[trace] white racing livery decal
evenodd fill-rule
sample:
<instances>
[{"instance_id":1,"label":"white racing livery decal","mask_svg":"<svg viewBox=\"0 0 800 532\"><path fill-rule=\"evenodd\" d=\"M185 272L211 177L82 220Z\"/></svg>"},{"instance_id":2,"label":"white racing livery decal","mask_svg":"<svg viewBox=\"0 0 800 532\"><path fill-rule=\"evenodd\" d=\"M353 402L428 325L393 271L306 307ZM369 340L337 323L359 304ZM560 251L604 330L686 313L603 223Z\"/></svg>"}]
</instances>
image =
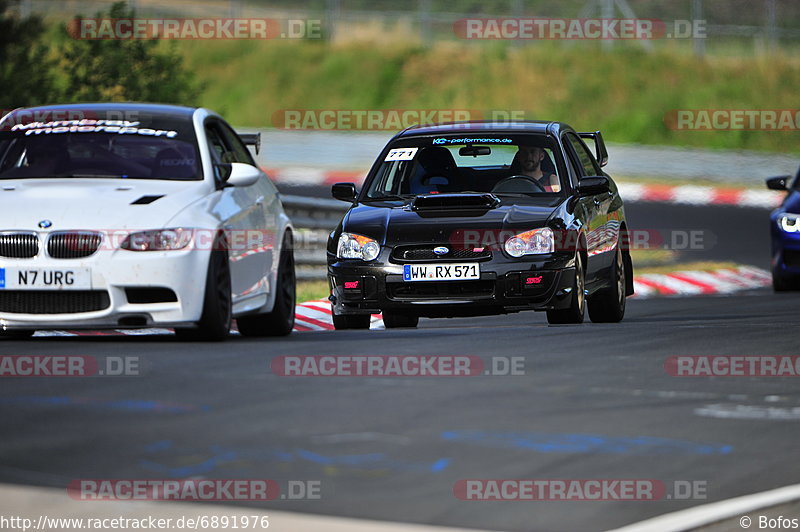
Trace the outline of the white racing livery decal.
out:
<instances>
[{"instance_id":1,"label":"white racing livery decal","mask_svg":"<svg viewBox=\"0 0 800 532\"><path fill-rule=\"evenodd\" d=\"M139 128L140 122L123 120L99 120L84 119L80 120L53 121L49 122L32 122L28 124L15 124L10 131L24 131L26 136L34 134L89 133L96 133L100 132L122 134L136 134L140 135L173 138L179 134L175 131L159 130L148 128Z\"/></svg>"},{"instance_id":2,"label":"white racing livery decal","mask_svg":"<svg viewBox=\"0 0 800 532\"><path fill-rule=\"evenodd\" d=\"M386 162L408 160L412 160L418 151L418 147L414 147L410 148L399 148L390 150L388 154L385 159Z\"/></svg>"}]
</instances>

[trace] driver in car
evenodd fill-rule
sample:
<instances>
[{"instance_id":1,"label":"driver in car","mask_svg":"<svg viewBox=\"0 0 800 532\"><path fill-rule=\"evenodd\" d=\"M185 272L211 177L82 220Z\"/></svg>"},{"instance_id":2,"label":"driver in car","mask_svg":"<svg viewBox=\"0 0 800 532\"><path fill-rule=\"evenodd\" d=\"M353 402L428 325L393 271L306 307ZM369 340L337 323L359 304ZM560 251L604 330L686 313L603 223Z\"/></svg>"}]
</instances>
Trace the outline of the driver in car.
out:
<instances>
[{"instance_id":1,"label":"driver in car","mask_svg":"<svg viewBox=\"0 0 800 532\"><path fill-rule=\"evenodd\" d=\"M533 178L541 184L545 191L550 192L558 192L560 188L559 180L556 174L543 171L542 166L542 162L545 156L545 149L533 146L519 146L515 159L519 163L520 167L519 175L524 175Z\"/></svg>"},{"instance_id":2,"label":"driver in car","mask_svg":"<svg viewBox=\"0 0 800 532\"><path fill-rule=\"evenodd\" d=\"M40 138L33 138L29 139L25 153L25 159L22 163L23 175L33 175L50 176L55 175L64 170L63 166L69 161L69 157L67 145L67 139L56 135L51 135Z\"/></svg>"}]
</instances>

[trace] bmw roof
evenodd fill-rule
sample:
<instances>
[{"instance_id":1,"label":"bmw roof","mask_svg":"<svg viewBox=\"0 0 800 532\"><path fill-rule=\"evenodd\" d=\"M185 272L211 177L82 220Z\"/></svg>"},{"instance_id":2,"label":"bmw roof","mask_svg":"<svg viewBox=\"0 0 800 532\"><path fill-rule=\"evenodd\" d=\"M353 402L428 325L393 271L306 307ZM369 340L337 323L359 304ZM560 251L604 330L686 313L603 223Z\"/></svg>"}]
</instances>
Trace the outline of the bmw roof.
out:
<instances>
[{"instance_id":1,"label":"bmw roof","mask_svg":"<svg viewBox=\"0 0 800 532\"><path fill-rule=\"evenodd\" d=\"M47 105L14 109L12 112L18 112L23 111L36 113L53 111L58 112L81 111L130 111L147 112L157 114L185 115L189 119L193 114L197 108L176 105L145 103L119 102L120 103L112 102L110 103L75 103L69 104Z\"/></svg>"}]
</instances>

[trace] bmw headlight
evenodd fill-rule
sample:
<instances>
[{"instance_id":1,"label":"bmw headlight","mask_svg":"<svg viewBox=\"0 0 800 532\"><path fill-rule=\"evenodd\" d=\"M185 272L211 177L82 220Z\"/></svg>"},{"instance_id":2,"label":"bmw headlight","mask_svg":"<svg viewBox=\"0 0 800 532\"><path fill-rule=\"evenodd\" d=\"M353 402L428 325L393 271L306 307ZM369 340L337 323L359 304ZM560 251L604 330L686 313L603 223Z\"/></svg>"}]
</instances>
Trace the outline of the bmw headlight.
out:
<instances>
[{"instance_id":1,"label":"bmw headlight","mask_svg":"<svg viewBox=\"0 0 800 532\"><path fill-rule=\"evenodd\" d=\"M781 229L786 232L795 233L800 232L800 214L795 214L785 213L778 216L778 224Z\"/></svg>"},{"instance_id":2,"label":"bmw headlight","mask_svg":"<svg viewBox=\"0 0 800 532\"><path fill-rule=\"evenodd\" d=\"M537 229L518 234L506 240L504 248L507 254L513 257L518 258L525 255L542 254L550 253L554 252L554 234L551 228L545 227L546 228Z\"/></svg>"},{"instance_id":3,"label":"bmw headlight","mask_svg":"<svg viewBox=\"0 0 800 532\"><path fill-rule=\"evenodd\" d=\"M164 251L179 250L188 246L192 240L193 233L192 229L182 228L171 228L158 230L134 232L127 236L120 246L123 249L133 251Z\"/></svg>"},{"instance_id":4,"label":"bmw headlight","mask_svg":"<svg viewBox=\"0 0 800 532\"><path fill-rule=\"evenodd\" d=\"M344 259L360 259L366 261L371 261L378 257L380 250L380 245L374 239L361 235L349 233L342 233L339 238L337 249L337 257Z\"/></svg>"}]
</instances>

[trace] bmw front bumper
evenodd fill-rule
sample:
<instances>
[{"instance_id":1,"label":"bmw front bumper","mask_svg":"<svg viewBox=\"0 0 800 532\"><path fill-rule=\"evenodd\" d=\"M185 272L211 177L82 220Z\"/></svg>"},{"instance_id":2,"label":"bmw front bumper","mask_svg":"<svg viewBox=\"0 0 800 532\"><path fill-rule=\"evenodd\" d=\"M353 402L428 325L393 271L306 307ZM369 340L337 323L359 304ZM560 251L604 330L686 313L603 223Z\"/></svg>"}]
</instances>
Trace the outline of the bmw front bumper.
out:
<instances>
[{"instance_id":1,"label":"bmw front bumper","mask_svg":"<svg viewBox=\"0 0 800 532\"><path fill-rule=\"evenodd\" d=\"M127 328L186 326L196 323L200 319L203 303L205 281L210 251L192 249L158 252L139 252L101 249L90 257L79 259L56 259L40 256L29 259L0 258L0 267L11 273L21 270L64 270L86 268L91 271L91 285L88 289L74 290L67 288L42 290L0 289L0 329Z\"/></svg>"}]
</instances>

